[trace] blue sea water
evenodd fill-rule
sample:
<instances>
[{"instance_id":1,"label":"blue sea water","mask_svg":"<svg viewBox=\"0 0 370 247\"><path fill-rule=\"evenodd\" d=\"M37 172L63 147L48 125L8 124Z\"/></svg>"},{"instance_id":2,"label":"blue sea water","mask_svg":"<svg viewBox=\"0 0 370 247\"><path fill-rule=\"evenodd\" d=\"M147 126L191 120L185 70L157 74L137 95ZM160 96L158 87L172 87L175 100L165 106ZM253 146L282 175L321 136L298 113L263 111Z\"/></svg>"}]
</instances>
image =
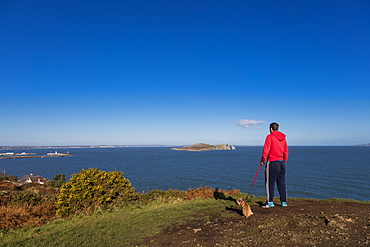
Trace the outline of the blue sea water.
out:
<instances>
[{"instance_id":1,"label":"blue sea water","mask_svg":"<svg viewBox=\"0 0 370 247\"><path fill-rule=\"evenodd\" d=\"M81 169L96 168L106 171L118 170L124 172L124 176L129 179L138 192L147 191L154 189L166 190L170 188L183 190L205 186L229 190L235 188L244 192L248 192L258 168L262 147L248 147L242 146L235 150L223 151L192 152L171 150L167 147L148 147L104 148L49 149L9 150L16 152L32 152L42 156L50 151L69 152L73 155L68 157L46 158L4 159L0 160L0 173L5 170L7 174L21 176L31 173L52 179L55 175L65 174L69 180L72 173L78 173ZM343 198L370 201L370 147L352 146L337 146L333 147L323 146L290 146L290 158L287 163L287 188L289 197L316 198L320 199L335 198ZM251 193L257 196L265 196L264 181L264 172L262 168ZM275 196L279 196L276 190Z\"/></svg>"}]
</instances>

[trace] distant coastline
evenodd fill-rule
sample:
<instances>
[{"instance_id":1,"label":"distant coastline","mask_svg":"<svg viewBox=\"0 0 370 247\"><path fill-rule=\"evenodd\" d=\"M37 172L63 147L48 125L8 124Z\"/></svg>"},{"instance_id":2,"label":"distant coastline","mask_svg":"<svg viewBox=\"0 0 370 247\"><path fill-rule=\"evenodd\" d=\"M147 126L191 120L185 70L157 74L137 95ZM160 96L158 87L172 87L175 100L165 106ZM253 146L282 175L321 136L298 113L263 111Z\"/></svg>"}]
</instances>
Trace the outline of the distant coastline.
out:
<instances>
[{"instance_id":1,"label":"distant coastline","mask_svg":"<svg viewBox=\"0 0 370 247\"><path fill-rule=\"evenodd\" d=\"M77 148L75 149L82 148L124 148L143 147L174 147L173 150L186 150L186 148L184 147L191 147L192 145L190 146L179 147L183 145L160 145L152 144L154 145L147 144L149 145L77 145L55 146L24 146L26 145L18 146L0 146L0 150L8 150L29 149L72 149ZM348 145L339 145L342 146L370 146L370 142L366 144ZM253 147L256 146L263 146L261 145L235 145L238 146L242 147L249 146ZM290 145L293 146L302 146L300 145ZM313 145L316 146L322 146L320 145ZM227 145L225 144L219 144L222 145ZM332 146L330 145L325 145L328 146ZM336 146L338 145L333 145Z\"/></svg>"},{"instance_id":2,"label":"distant coastline","mask_svg":"<svg viewBox=\"0 0 370 247\"><path fill-rule=\"evenodd\" d=\"M53 153L48 153L45 155L36 155L36 153L24 153L26 152L18 153L9 152L5 153L0 153L0 159L10 159L29 158L37 158L56 157L62 157L71 156L71 154L69 152L65 153L59 153L56 151Z\"/></svg>"},{"instance_id":3,"label":"distant coastline","mask_svg":"<svg viewBox=\"0 0 370 247\"><path fill-rule=\"evenodd\" d=\"M136 147L171 147L171 145L71 145L69 146L0 146L0 150L7 150L12 149L10 150L17 149L61 149L84 148L117 148Z\"/></svg>"}]
</instances>

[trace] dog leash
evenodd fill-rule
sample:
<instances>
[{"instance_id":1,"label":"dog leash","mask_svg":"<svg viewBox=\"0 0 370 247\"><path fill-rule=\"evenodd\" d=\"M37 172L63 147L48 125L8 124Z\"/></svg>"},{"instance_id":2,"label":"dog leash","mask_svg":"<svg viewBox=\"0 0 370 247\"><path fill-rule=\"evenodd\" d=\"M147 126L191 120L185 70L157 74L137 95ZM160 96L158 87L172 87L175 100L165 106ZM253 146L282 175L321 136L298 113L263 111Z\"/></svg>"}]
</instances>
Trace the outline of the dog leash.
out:
<instances>
[{"instance_id":1,"label":"dog leash","mask_svg":"<svg viewBox=\"0 0 370 247\"><path fill-rule=\"evenodd\" d=\"M261 167L264 165L260 165L258 168L258 169L255 175L251 186L248 193L246 198L243 200L245 201L247 200L254 185L257 179L259 173L261 169Z\"/></svg>"}]
</instances>

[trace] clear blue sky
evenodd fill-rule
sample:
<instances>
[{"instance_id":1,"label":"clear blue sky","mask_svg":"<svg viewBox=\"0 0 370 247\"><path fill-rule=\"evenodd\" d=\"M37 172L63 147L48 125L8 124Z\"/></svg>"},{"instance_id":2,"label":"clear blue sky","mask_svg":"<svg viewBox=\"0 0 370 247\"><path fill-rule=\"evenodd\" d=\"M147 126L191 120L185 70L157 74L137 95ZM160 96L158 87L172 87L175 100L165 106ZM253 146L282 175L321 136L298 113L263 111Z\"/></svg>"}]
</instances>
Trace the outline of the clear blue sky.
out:
<instances>
[{"instance_id":1,"label":"clear blue sky","mask_svg":"<svg viewBox=\"0 0 370 247\"><path fill-rule=\"evenodd\" d=\"M1 104L0 145L88 145L109 144L126 145L149 144L182 145L204 142L212 144L225 143L233 145L262 145L268 130L269 123L275 121L280 124L280 130L287 134L289 145L347 145L370 143L370 4L368 0L299 1L293 0L284 1L152 0L112 0L108 1L50 0L0 0L0 100Z\"/></svg>"}]
</instances>

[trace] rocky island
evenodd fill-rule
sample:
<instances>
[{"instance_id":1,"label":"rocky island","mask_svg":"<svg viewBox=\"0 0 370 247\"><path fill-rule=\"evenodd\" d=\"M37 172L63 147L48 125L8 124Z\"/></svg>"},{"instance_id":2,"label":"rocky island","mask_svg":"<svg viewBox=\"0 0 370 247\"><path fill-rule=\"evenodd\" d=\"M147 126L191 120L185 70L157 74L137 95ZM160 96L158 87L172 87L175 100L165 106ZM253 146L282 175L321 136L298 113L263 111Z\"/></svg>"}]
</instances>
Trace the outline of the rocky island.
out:
<instances>
[{"instance_id":1,"label":"rocky island","mask_svg":"<svg viewBox=\"0 0 370 247\"><path fill-rule=\"evenodd\" d=\"M227 144L209 145L211 144L202 143L198 143L190 146L188 146L177 148L171 148L171 150L175 150L192 151L206 151L223 150L235 150L236 148Z\"/></svg>"}]
</instances>

